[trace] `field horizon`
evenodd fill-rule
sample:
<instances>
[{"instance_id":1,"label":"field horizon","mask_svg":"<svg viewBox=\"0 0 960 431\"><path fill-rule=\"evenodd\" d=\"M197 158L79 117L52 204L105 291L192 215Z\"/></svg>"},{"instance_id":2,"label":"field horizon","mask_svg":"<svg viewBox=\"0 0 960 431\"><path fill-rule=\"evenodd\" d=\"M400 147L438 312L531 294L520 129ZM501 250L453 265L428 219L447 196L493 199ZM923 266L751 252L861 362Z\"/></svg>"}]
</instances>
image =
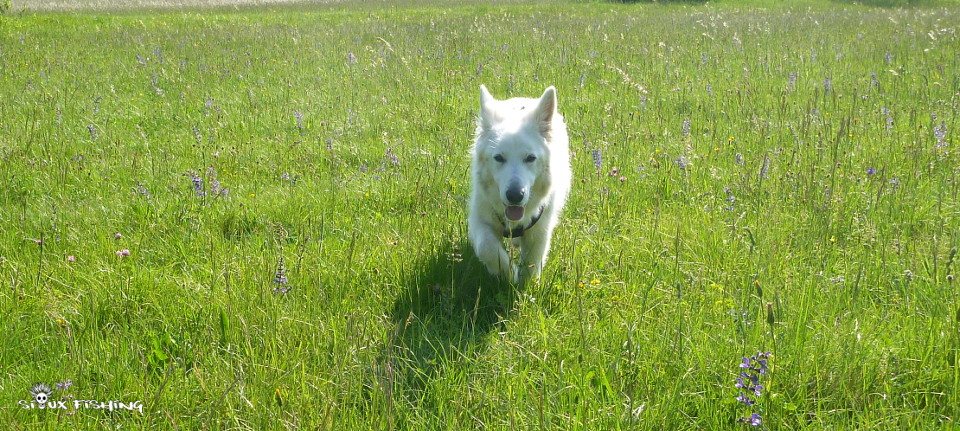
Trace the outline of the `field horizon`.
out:
<instances>
[{"instance_id":1,"label":"field horizon","mask_svg":"<svg viewBox=\"0 0 960 431\"><path fill-rule=\"evenodd\" d=\"M555 1L547 4L449 2L316 5L75 13L16 10L0 16L0 337L0 424L11 430L131 428L158 429L938 429L956 427L960 409L960 299L956 279L960 224L958 112L960 108L960 5L950 2L892 9L812 0L799 4L622 4ZM485 274L465 237L470 156L481 83L497 97L536 97L552 84L569 129L574 185L541 280L512 287ZM45 409L34 398L40 391L50 397Z\"/></svg>"}]
</instances>

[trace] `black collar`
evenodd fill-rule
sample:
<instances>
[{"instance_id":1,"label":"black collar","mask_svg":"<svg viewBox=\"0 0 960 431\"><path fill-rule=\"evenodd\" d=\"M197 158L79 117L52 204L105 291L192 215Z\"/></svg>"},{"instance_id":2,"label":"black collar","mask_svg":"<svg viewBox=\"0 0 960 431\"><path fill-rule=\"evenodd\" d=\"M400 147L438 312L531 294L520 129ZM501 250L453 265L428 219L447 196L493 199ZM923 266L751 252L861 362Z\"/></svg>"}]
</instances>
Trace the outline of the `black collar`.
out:
<instances>
[{"instance_id":1,"label":"black collar","mask_svg":"<svg viewBox=\"0 0 960 431\"><path fill-rule=\"evenodd\" d=\"M526 227L522 226L519 226L511 230L506 229L506 222L502 216L498 215L498 216L505 227L502 233L503 237L508 238L517 238L522 237L525 231L531 229L538 221L542 215L545 205L540 207L537 214L531 219L530 223Z\"/></svg>"}]
</instances>

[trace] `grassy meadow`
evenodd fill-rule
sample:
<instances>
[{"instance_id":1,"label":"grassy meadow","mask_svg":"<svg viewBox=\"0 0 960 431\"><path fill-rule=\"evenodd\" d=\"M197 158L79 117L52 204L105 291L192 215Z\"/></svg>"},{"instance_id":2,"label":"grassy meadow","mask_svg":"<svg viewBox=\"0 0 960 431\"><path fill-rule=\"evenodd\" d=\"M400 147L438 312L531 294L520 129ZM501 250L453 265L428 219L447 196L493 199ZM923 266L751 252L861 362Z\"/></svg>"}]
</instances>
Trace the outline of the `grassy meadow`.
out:
<instances>
[{"instance_id":1,"label":"grassy meadow","mask_svg":"<svg viewBox=\"0 0 960 431\"><path fill-rule=\"evenodd\" d=\"M0 21L0 425L11 430L64 429L559 429L950 429L960 426L960 309L957 248L960 243L960 72L960 5L948 3L906 9L870 7L818 0L756 4L479 3L434 1L422 4L351 3L211 9L60 12L10 10ZM537 95L553 84L569 128L575 183L542 280L515 287L487 276L464 238L470 149L481 83L499 98ZM68 408L22 408L34 383L61 384L50 397ZM142 402L142 412L76 407L76 400Z\"/></svg>"}]
</instances>

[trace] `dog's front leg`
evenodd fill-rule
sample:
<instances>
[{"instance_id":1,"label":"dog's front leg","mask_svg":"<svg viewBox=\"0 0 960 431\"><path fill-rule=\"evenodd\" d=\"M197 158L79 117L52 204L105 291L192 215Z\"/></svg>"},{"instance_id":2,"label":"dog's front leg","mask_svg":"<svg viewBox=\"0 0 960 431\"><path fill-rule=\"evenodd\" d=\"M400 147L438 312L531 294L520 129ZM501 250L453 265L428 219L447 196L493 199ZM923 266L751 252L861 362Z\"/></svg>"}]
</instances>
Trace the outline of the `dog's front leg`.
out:
<instances>
[{"instance_id":1,"label":"dog's front leg","mask_svg":"<svg viewBox=\"0 0 960 431\"><path fill-rule=\"evenodd\" d=\"M547 257L549 251L552 231L545 225L541 226L536 226L525 233L521 241L521 259L523 267L521 272L524 278L535 280L538 279L546 263Z\"/></svg>"},{"instance_id":2,"label":"dog's front leg","mask_svg":"<svg viewBox=\"0 0 960 431\"><path fill-rule=\"evenodd\" d=\"M479 222L469 224L468 230L469 236L477 256L485 265L491 274L502 278L512 283L517 283L518 279L518 272L516 267L511 261L509 255L504 248L502 242L500 235L496 232L487 224Z\"/></svg>"}]
</instances>

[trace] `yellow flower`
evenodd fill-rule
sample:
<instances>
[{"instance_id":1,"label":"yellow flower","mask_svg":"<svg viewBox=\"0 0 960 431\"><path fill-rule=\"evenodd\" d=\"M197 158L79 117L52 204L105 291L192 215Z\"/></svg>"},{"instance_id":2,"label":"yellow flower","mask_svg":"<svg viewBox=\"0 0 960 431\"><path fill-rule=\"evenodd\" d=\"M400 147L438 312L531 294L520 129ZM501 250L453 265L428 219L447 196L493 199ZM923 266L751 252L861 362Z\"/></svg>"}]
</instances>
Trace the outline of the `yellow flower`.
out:
<instances>
[{"instance_id":1,"label":"yellow flower","mask_svg":"<svg viewBox=\"0 0 960 431\"><path fill-rule=\"evenodd\" d=\"M600 284L600 280L595 278L594 279L590 281L590 284L595 286Z\"/></svg>"},{"instance_id":2,"label":"yellow flower","mask_svg":"<svg viewBox=\"0 0 960 431\"><path fill-rule=\"evenodd\" d=\"M834 236L830 236L832 237L828 240L833 243L837 242L836 241L836 238Z\"/></svg>"}]
</instances>

